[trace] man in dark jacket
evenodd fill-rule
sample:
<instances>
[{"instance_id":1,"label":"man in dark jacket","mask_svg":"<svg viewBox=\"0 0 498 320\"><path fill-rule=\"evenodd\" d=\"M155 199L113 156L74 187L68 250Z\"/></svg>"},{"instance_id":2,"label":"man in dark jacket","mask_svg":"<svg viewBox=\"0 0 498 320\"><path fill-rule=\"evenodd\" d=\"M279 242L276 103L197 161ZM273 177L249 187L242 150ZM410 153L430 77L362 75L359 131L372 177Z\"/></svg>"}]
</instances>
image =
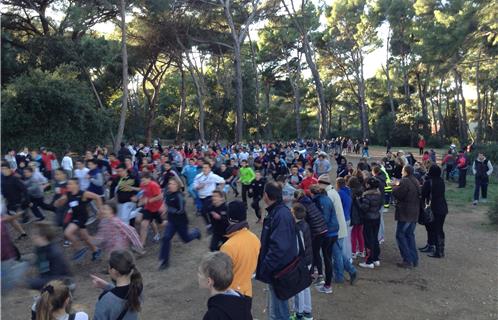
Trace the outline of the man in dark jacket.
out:
<instances>
[{"instance_id":1,"label":"man in dark jacket","mask_svg":"<svg viewBox=\"0 0 498 320\"><path fill-rule=\"evenodd\" d=\"M288 301L278 299L271 283L274 274L284 268L297 256L298 252L296 242L295 224L294 219L288 207L283 203L282 196L282 189L278 183L274 182L266 183L263 200L268 205L267 210L268 214L264 220L261 236L261 247L256 274L257 279L269 285L270 299L270 305L272 306L269 310L271 319L289 319L290 315L288 305Z\"/></svg>"},{"instance_id":2,"label":"man in dark jacket","mask_svg":"<svg viewBox=\"0 0 498 320\"><path fill-rule=\"evenodd\" d=\"M482 152L480 152L477 159L474 162L472 166L472 170L475 177L475 183L474 198L473 205L477 205L479 200L480 190L482 194L482 202L487 202L487 191L489 180L489 178L493 171L493 167L490 161L486 158Z\"/></svg>"},{"instance_id":3,"label":"man in dark jacket","mask_svg":"<svg viewBox=\"0 0 498 320\"><path fill-rule=\"evenodd\" d=\"M410 268L418 266L418 257L415 239L415 229L418 219L420 207L420 199L421 193L420 186L417 180L413 175L413 166L407 165L403 167L402 175L402 179L394 183L392 195L395 199L396 204L395 213L395 220L397 221L396 238L403 262L396 264L402 268Z\"/></svg>"},{"instance_id":4,"label":"man in dark jacket","mask_svg":"<svg viewBox=\"0 0 498 320\"><path fill-rule=\"evenodd\" d=\"M126 144L122 142L120 145L120 148L118 152L118 158L121 163L124 163L125 159L125 158L133 156L132 155L130 151L125 145Z\"/></svg>"}]
</instances>

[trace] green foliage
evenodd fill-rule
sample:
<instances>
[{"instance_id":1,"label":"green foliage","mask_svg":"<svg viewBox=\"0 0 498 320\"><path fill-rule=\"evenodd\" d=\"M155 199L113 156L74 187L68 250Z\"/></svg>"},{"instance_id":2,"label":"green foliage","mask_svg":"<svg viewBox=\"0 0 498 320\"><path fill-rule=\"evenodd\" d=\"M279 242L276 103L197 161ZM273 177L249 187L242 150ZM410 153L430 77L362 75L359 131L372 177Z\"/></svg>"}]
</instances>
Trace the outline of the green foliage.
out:
<instances>
[{"instance_id":1,"label":"green foliage","mask_svg":"<svg viewBox=\"0 0 498 320\"><path fill-rule=\"evenodd\" d=\"M428 147L437 148L444 148L446 147L450 144L448 140L440 137L441 136L429 136L427 139L427 145Z\"/></svg>"},{"instance_id":2,"label":"green foliage","mask_svg":"<svg viewBox=\"0 0 498 320\"><path fill-rule=\"evenodd\" d=\"M495 168L493 174L498 174L498 144L494 143L489 143L485 144L482 144L475 146L474 151L470 154L470 158L472 159L476 159L479 152L483 152L487 159L488 159L492 162Z\"/></svg>"},{"instance_id":3,"label":"green foliage","mask_svg":"<svg viewBox=\"0 0 498 320\"><path fill-rule=\"evenodd\" d=\"M97 109L95 100L88 84L77 79L77 73L70 66L58 67L55 72L49 72L36 69L27 74L18 77L2 91L2 135L5 147L21 148L23 146L34 148L45 146L60 152L66 147L79 152L87 147L104 142L103 137L108 136L109 115L107 111Z\"/></svg>"}]
</instances>

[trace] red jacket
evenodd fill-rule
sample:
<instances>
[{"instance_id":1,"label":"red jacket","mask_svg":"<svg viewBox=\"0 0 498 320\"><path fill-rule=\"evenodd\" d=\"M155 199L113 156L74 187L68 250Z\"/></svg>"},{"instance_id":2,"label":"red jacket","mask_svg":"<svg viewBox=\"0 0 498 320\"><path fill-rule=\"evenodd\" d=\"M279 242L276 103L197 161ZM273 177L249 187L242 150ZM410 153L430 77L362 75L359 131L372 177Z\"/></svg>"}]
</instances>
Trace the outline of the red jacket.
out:
<instances>
[{"instance_id":1,"label":"red jacket","mask_svg":"<svg viewBox=\"0 0 498 320\"><path fill-rule=\"evenodd\" d=\"M425 148L426 144L426 141L424 139L420 139L418 143L418 147L421 148Z\"/></svg>"},{"instance_id":2,"label":"red jacket","mask_svg":"<svg viewBox=\"0 0 498 320\"><path fill-rule=\"evenodd\" d=\"M309 189L311 185L318 184L318 179L317 179L314 177L305 177L307 178L303 179L299 186L299 187L305 191L306 195L311 196L311 193Z\"/></svg>"},{"instance_id":3,"label":"red jacket","mask_svg":"<svg viewBox=\"0 0 498 320\"><path fill-rule=\"evenodd\" d=\"M458 158L457 163L457 167L460 169L466 169L468 167L467 162L467 160L465 156L464 155L460 155Z\"/></svg>"}]
</instances>

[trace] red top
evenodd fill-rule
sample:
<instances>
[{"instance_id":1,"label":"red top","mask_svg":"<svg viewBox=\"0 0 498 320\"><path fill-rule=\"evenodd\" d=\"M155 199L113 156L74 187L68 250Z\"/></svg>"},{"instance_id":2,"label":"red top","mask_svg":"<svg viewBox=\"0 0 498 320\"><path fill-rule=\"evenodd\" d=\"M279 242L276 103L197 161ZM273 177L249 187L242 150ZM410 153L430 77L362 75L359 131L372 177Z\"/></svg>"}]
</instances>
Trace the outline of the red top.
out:
<instances>
[{"instance_id":1,"label":"red top","mask_svg":"<svg viewBox=\"0 0 498 320\"><path fill-rule=\"evenodd\" d=\"M150 181L147 185L141 184L141 186L140 186L144 192L144 196L148 199L155 197L161 194L161 189L159 185L154 181ZM162 199L159 200L151 202L147 202L144 207L145 209L146 210L152 213L157 213L161 207L162 205Z\"/></svg>"},{"instance_id":2,"label":"red top","mask_svg":"<svg viewBox=\"0 0 498 320\"><path fill-rule=\"evenodd\" d=\"M50 171L52 170L52 165L51 161L54 160L55 160L55 156L53 154L49 155L48 153L42 153L42 160L44 164L45 170Z\"/></svg>"},{"instance_id":3,"label":"red top","mask_svg":"<svg viewBox=\"0 0 498 320\"><path fill-rule=\"evenodd\" d=\"M422 161L426 161L429 160L429 154L424 154L422 158Z\"/></svg>"},{"instance_id":4,"label":"red top","mask_svg":"<svg viewBox=\"0 0 498 320\"><path fill-rule=\"evenodd\" d=\"M303 179L299 186L300 186L301 190L302 188L306 194L306 195L311 196L311 193L309 189L311 185L318 184L318 180L314 177L305 177L307 178Z\"/></svg>"},{"instance_id":5,"label":"red top","mask_svg":"<svg viewBox=\"0 0 498 320\"><path fill-rule=\"evenodd\" d=\"M425 148L426 142L424 139L420 139L418 143L418 147L421 148Z\"/></svg>"},{"instance_id":6,"label":"red top","mask_svg":"<svg viewBox=\"0 0 498 320\"><path fill-rule=\"evenodd\" d=\"M159 152L155 152L157 153L153 153L152 156L152 160L155 161L160 159L161 155Z\"/></svg>"}]
</instances>

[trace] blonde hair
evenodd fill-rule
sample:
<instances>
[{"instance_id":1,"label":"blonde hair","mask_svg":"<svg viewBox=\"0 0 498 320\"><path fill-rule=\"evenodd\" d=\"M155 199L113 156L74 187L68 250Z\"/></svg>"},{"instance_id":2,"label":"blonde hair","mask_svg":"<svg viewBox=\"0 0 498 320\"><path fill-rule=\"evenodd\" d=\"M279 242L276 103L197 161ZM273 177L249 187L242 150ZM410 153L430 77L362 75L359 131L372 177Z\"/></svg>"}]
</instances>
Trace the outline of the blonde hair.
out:
<instances>
[{"instance_id":1,"label":"blonde hair","mask_svg":"<svg viewBox=\"0 0 498 320\"><path fill-rule=\"evenodd\" d=\"M53 316L52 315L54 311L59 309L64 308L66 300L70 297L70 291L68 287L62 281L58 280L54 280L46 284L41 291L40 298L36 306L36 320L52 320Z\"/></svg>"},{"instance_id":2,"label":"blonde hair","mask_svg":"<svg viewBox=\"0 0 498 320\"><path fill-rule=\"evenodd\" d=\"M205 255L201 262L200 267L200 271L207 279L207 277L211 278L213 282L213 286L216 290L221 291L225 290L229 287L233 280L233 267L231 258L226 254L222 252L218 251L219 252L212 252Z\"/></svg>"}]
</instances>

